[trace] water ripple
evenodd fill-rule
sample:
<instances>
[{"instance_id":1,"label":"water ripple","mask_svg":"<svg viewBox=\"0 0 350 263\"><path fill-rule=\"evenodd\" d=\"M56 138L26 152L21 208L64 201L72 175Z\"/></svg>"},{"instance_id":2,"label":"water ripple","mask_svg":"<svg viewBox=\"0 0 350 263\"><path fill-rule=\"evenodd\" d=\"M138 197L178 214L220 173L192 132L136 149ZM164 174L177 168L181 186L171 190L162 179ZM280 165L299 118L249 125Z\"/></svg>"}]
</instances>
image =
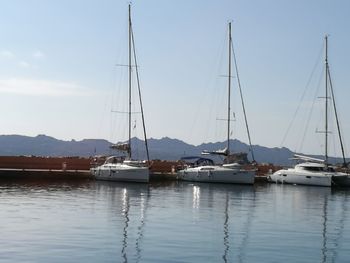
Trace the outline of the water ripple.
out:
<instances>
[{"instance_id":1,"label":"water ripple","mask_svg":"<svg viewBox=\"0 0 350 263\"><path fill-rule=\"evenodd\" d=\"M327 188L274 185L247 186L172 182L165 184L136 184L86 181L78 182L18 182L0 182L0 221L2 226L0 238L0 262L346 262L350 257L349 247L350 243L350 190L334 190Z\"/></svg>"}]
</instances>

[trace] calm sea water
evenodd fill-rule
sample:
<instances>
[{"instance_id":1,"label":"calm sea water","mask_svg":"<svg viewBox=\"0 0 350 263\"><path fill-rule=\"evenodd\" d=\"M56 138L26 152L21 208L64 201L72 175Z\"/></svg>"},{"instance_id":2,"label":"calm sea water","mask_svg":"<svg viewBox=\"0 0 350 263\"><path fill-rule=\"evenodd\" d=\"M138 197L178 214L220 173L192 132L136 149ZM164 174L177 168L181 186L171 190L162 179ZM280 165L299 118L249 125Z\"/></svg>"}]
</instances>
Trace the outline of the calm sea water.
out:
<instances>
[{"instance_id":1,"label":"calm sea water","mask_svg":"<svg viewBox=\"0 0 350 263\"><path fill-rule=\"evenodd\" d=\"M332 190L328 188L280 185L264 185L248 186L175 182L164 184L134 184L88 181L69 183L64 182L40 183L17 181L8 182L0 181L0 262L350 262L350 190Z\"/></svg>"}]
</instances>

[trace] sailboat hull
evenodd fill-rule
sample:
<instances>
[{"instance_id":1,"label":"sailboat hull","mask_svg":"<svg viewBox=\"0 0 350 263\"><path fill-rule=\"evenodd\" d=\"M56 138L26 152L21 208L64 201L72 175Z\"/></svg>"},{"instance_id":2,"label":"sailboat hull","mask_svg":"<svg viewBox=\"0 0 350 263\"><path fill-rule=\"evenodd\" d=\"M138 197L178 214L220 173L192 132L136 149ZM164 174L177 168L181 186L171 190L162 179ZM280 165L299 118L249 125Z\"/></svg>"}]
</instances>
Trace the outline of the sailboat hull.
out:
<instances>
[{"instance_id":1,"label":"sailboat hull","mask_svg":"<svg viewBox=\"0 0 350 263\"><path fill-rule=\"evenodd\" d=\"M344 173L344 175L343 176L335 177L333 179L334 183L336 186L345 187L350 187L350 175Z\"/></svg>"},{"instance_id":2,"label":"sailboat hull","mask_svg":"<svg viewBox=\"0 0 350 263\"><path fill-rule=\"evenodd\" d=\"M330 98L333 103L333 108L337 125L339 140L341 147L344 163L345 165L345 157L343 145L334 97L334 93L331 80L328 62L328 37L326 34L325 39L325 97L325 131L323 132L325 136L325 143L324 147L325 151L324 155L324 159L322 159L295 154L293 159L301 160L305 163L296 164L294 168L280 170L269 176L270 181L277 183L297 184L329 187L333 185L348 185L348 175L336 171L329 165L328 161L329 157L328 152L328 136L329 132L328 121L328 102Z\"/></svg>"},{"instance_id":3,"label":"sailboat hull","mask_svg":"<svg viewBox=\"0 0 350 263\"><path fill-rule=\"evenodd\" d=\"M180 180L189 181L199 182L214 183L220 183L243 184L254 184L255 176L255 171L253 170L234 169L226 168L219 166L199 166L201 167L189 168L185 169L178 172L178 176Z\"/></svg>"},{"instance_id":4,"label":"sailboat hull","mask_svg":"<svg viewBox=\"0 0 350 263\"><path fill-rule=\"evenodd\" d=\"M129 165L123 164L106 164L90 169L92 174L96 180L115 181L133 182L137 182L148 183L149 181L149 171L148 167L137 167Z\"/></svg>"},{"instance_id":5,"label":"sailboat hull","mask_svg":"<svg viewBox=\"0 0 350 263\"><path fill-rule=\"evenodd\" d=\"M297 171L294 169L290 169L286 170L280 170L269 176L270 182L289 184L294 184L318 186L330 187L338 181L345 177L345 175L338 173L317 172L317 173Z\"/></svg>"}]
</instances>

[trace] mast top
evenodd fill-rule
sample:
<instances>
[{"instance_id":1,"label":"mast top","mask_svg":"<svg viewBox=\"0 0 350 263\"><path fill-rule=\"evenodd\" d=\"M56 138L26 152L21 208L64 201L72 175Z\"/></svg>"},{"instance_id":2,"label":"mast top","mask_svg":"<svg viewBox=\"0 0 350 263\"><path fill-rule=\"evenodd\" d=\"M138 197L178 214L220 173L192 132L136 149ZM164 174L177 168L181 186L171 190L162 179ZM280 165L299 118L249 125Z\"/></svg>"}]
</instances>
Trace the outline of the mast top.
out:
<instances>
[{"instance_id":1,"label":"mast top","mask_svg":"<svg viewBox=\"0 0 350 263\"><path fill-rule=\"evenodd\" d=\"M330 35L326 34L325 37L325 62L328 63L328 36Z\"/></svg>"}]
</instances>

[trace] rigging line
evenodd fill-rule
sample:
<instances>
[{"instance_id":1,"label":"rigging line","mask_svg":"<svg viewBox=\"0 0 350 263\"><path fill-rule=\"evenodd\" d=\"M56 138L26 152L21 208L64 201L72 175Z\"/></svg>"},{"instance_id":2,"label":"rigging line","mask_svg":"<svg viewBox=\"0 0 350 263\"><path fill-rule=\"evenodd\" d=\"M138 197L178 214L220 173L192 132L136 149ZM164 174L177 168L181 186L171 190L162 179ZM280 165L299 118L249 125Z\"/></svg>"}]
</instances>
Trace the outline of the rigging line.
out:
<instances>
[{"instance_id":1,"label":"rigging line","mask_svg":"<svg viewBox=\"0 0 350 263\"><path fill-rule=\"evenodd\" d=\"M320 78L316 90L315 89L314 99L312 103L311 107L306 123L306 125L302 138L299 148L299 152L301 152L303 144L304 144L305 139L307 131L309 128L310 122L314 107L315 103L317 99L317 95L321 85L322 78L322 74L321 73Z\"/></svg>"},{"instance_id":2,"label":"rigging line","mask_svg":"<svg viewBox=\"0 0 350 263\"><path fill-rule=\"evenodd\" d=\"M317 59L311 73L306 85L304 89L304 91L299 101L299 103L291 121L288 126L287 130L283 138L280 146L282 147L283 146L286 139L299 111L301 107L301 105L303 101L309 86L315 73L315 72L320 60L320 58L323 52L323 46L320 51Z\"/></svg>"},{"instance_id":3,"label":"rigging line","mask_svg":"<svg viewBox=\"0 0 350 263\"><path fill-rule=\"evenodd\" d=\"M210 113L210 118L216 118L217 116L221 116L222 114L221 110L223 110L223 107L221 107L224 103L224 98L226 97L226 93L224 96L224 92L218 92L216 91L216 87L223 87L220 80L217 76L219 76L222 70L223 64L227 65L223 62L224 60L224 56L226 53L226 44L229 40L228 39L228 28L226 28L223 34L224 36L221 41L220 44L220 48L217 49L218 58L216 62L216 76L214 80L213 90L214 97L210 100L210 104L209 108L210 110L209 115ZM213 137L215 138L219 138L219 136L222 136L222 126L219 126L217 122L215 122L215 129L211 135L215 136ZM210 139L209 133L210 128L210 123L206 121L207 127L205 137ZM215 105L215 109L214 111L214 107Z\"/></svg>"},{"instance_id":4,"label":"rigging line","mask_svg":"<svg viewBox=\"0 0 350 263\"><path fill-rule=\"evenodd\" d=\"M134 58L134 62L136 66L136 74L138 90L140 104L142 120L144 136L146 151L148 163L148 165L150 165L150 161L149 154L147 138L146 131L144 116L143 105L142 101L140 85L140 81L137 63L136 54L135 44L133 30L131 26L131 34Z\"/></svg>"},{"instance_id":5,"label":"rigging line","mask_svg":"<svg viewBox=\"0 0 350 263\"><path fill-rule=\"evenodd\" d=\"M125 114L129 114L129 112L125 112L121 111L111 110L112 113L118 113ZM131 114L139 114L142 112L131 112Z\"/></svg>"},{"instance_id":6,"label":"rigging line","mask_svg":"<svg viewBox=\"0 0 350 263\"><path fill-rule=\"evenodd\" d=\"M122 83L125 83L125 74L123 74L124 70L125 69L118 69L114 67L113 66L112 77L111 89L110 94L111 94L110 99L109 110L110 112L112 108L113 110L113 105L122 105L123 109L124 107L124 100L122 104L121 102L122 95L122 89L119 87L123 87ZM110 135L109 137L111 141L116 141L116 136L117 132L115 131L123 131L123 132L127 131L126 129L121 127L127 127L127 123L124 123L124 121L120 121L118 122L115 118L114 119L110 113ZM123 138L124 136L126 134L123 134ZM106 110L107 112L107 107Z\"/></svg>"},{"instance_id":7,"label":"rigging line","mask_svg":"<svg viewBox=\"0 0 350 263\"><path fill-rule=\"evenodd\" d=\"M329 66L328 66L326 70L326 74L328 74L331 93L332 97L334 112L336 120L337 127L340 144L341 148L343 161L343 165L346 166L346 162L343 143L341 132L340 129L340 125L338 117L336 105L335 100L334 91L333 87L330 73Z\"/></svg>"},{"instance_id":8,"label":"rigging line","mask_svg":"<svg viewBox=\"0 0 350 263\"><path fill-rule=\"evenodd\" d=\"M203 128L201 128L204 141L210 141L214 138L218 138L217 125L213 126L209 120L215 119L218 115L218 109L221 108L222 103L218 102L219 98L218 94L222 94L219 92L217 92L217 87L222 87L218 82L217 76L221 73L221 69L223 57L224 52L223 52L226 41L227 32L225 28L225 32L224 36L217 47L215 52L213 53L215 58L214 63L210 63L207 65L214 65L207 68L212 70L209 72L215 72L215 75L211 74L208 74L207 79L204 84L206 84L200 90L201 94L201 98L199 101L199 105L194 109L192 113L193 119L190 124L190 129L188 129L192 131L198 126L198 122L202 124ZM216 107L219 103L220 107ZM188 134L186 132L186 137Z\"/></svg>"},{"instance_id":9,"label":"rigging line","mask_svg":"<svg viewBox=\"0 0 350 263\"><path fill-rule=\"evenodd\" d=\"M115 66L120 67L129 67L129 65L124 64L115 64ZM135 65L130 65L132 67L138 67Z\"/></svg>"},{"instance_id":10,"label":"rigging line","mask_svg":"<svg viewBox=\"0 0 350 263\"><path fill-rule=\"evenodd\" d=\"M111 109L113 109L113 105L119 105L123 109L128 110L128 89L125 89L125 85L128 85L128 72L129 68L125 67L117 67L113 64L114 76L113 76L115 80L113 84L117 89L113 90L113 93L111 97ZM128 138L128 118L120 120L113 117L113 122L111 122L112 127L111 131L111 135L112 141L116 141L117 137L124 138ZM118 54L123 54L116 57L120 58L115 61L128 61L128 52L122 51L122 46L118 52ZM125 27L125 31L123 33L122 38L128 39L129 27L129 21L130 20L126 19Z\"/></svg>"},{"instance_id":11,"label":"rigging line","mask_svg":"<svg viewBox=\"0 0 350 263\"><path fill-rule=\"evenodd\" d=\"M242 91L241 84L239 76L237 62L233 44L231 41L233 56L234 60L235 68L238 84L240 94L241 102L243 110L245 121L246 128L249 142L249 146L252 157L253 162L255 162L255 160L251 139L248 123L243 97Z\"/></svg>"},{"instance_id":12,"label":"rigging line","mask_svg":"<svg viewBox=\"0 0 350 263\"><path fill-rule=\"evenodd\" d=\"M226 121L229 119L217 118L215 119L218 121ZM237 120L233 119L230 119L231 122L235 122Z\"/></svg>"},{"instance_id":13,"label":"rigging line","mask_svg":"<svg viewBox=\"0 0 350 263\"><path fill-rule=\"evenodd\" d=\"M105 112L109 112L113 107L113 105L120 105L126 109L128 108L124 105L127 101L127 96L125 101L122 99L125 99L124 93L126 91L125 87L125 83L127 83L127 75L125 72L126 67L116 67L114 64L118 63L122 61L127 61L127 57L128 53L125 48L126 46L124 41L117 41L117 43L113 56L113 70L111 74L111 89L109 99L110 106L108 103L109 108L106 107ZM118 137L127 137L127 119L121 121L120 120L112 117L114 116L111 113L109 122L110 126L110 131L109 135L110 141L116 141ZM122 39L127 39L128 33L128 15L129 14L125 13L125 18L123 15L123 30L118 33L115 40ZM123 87L123 89L120 88Z\"/></svg>"}]
</instances>

